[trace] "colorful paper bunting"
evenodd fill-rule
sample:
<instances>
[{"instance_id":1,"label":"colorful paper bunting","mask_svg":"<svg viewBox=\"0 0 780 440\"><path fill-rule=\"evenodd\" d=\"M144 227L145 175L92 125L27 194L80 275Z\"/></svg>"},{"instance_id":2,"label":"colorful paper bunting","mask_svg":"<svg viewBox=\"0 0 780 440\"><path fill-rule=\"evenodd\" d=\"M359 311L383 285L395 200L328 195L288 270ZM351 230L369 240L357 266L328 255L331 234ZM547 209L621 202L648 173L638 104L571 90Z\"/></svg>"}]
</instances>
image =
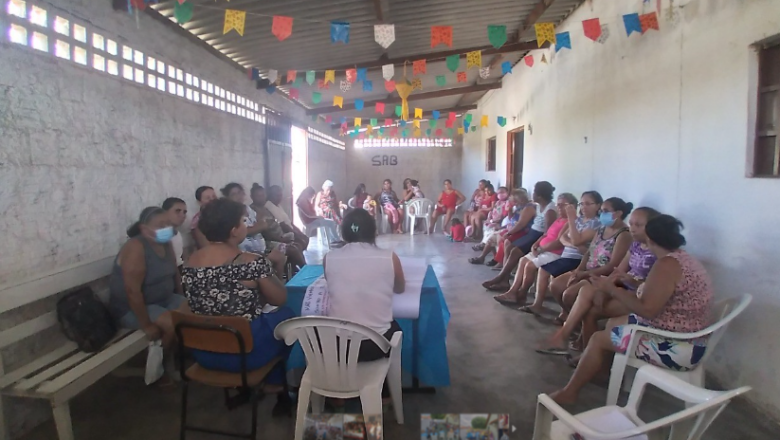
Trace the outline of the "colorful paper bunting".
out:
<instances>
[{"instance_id":1,"label":"colorful paper bunting","mask_svg":"<svg viewBox=\"0 0 780 440\"><path fill-rule=\"evenodd\" d=\"M356 99L354 103L355 107L355 109L359 111L364 109L364 100L360 99Z\"/></svg>"},{"instance_id":2,"label":"colorful paper bunting","mask_svg":"<svg viewBox=\"0 0 780 440\"><path fill-rule=\"evenodd\" d=\"M393 78L394 74L394 65L392 64L387 64L382 66L383 78L387 81L391 80Z\"/></svg>"},{"instance_id":3,"label":"colorful paper bunting","mask_svg":"<svg viewBox=\"0 0 780 440\"><path fill-rule=\"evenodd\" d=\"M427 73L427 66L426 61L427 60L423 59L421 60L417 60L413 62L413 75L418 75Z\"/></svg>"},{"instance_id":4,"label":"colorful paper bunting","mask_svg":"<svg viewBox=\"0 0 780 440\"><path fill-rule=\"evenodd\" d=\"M571 41L570 34L567 30L567 32L563 32L556 35L555 51L557 52L562 49L565 48L571 49Z\"/></svg>"},{"instance_id":5,"label":"colorful paper bunting","mask_svg":"<svg viewBox=\"0 0 780 440\"><path fill-rule=\"evenodd\" d=\"M432 117L434 120L438 120L440 117L440 112L437 110L433 110L432 113Z\"/></svg>"},{"instance_id":6,"label":"colorful paper bunting","mask_svg":"<svg viewBox=\"0 0 780 440\"><path fill-rule=\"evenodd\" d=\"M385 108L385 104L380 102L378 102L377 104L376 102L375 109L376 113L380 114L384 114Z\"/></svg>"},{"instance_id":7,"label":"colorful paper bunting","mask_svg":"<svg viewBox=\"0 0 780 440\"><path fill-rule=\"evenodd\" d=\"M402 115L403 110L402 106L398 105L396 105L395 108L395 114L398 118L399 117Z\"/></svg>"},{"instance_id":8,"label":"colorful paper bunting","mask_svg":"<svg viewBox=\"0 0 780 440\"><path fill-rule=\"evenodd\" d=\"M602 26L601 24L601 34L597 41L598 43L603 44L609 39L611 32L609 27L607 24L603 24Z\"/></svg>"},{"instance_id":9,"label":"colorful paper bunting","mask_svg":"<svg viewBox=\"0 0 780 440\"><path fill-rule=\"evenodd\" d=\"M375 41L386 50L395 40L395 30L394 25L390 24L382 24L374 26Z\"/></svg>"},{"instance_id":10,"label":"colorful paper bunting","mask_svg":"<svg viewBox=\"0 0 780 440\"><path fill-rule=\"evenodd\" d=\"M435 128L437 125L438 121L434 119L430 120L429 121L429 125L431 128Z\"/></svg>"},{"instance_id":11,"label":"colorful paper bunting","mask_svg":"<svg viewBox=\"0 0 780 440\"><path fill-rule=\"evenodd\" d=\"M435 131L435 135L438 137L441 137L443 133L443 130L442 129L438 129Z\"/></svg>"},{"instance_id":12,"label":"colorful paper bunting","mask_svg":"<svg viewBox=\"0 0 780 440\"><path fill-rule=\"evenodd\" d=\"M555 31L555 27L553 23L538 23L534 25L536 33L537 39L538 47L542 47L545 42L549 42L552 44L556 43Z\"/></svg>"},{"instance_id":13,"label":"colorful paper bunting","mask_svg":"<svg viewBox=\"0 0 780 440\"><path fill-rule=\"evenodd\" d=\"M422 134L421 129L418 128L414 130L414 137L418 138L422 136Z\"/></svg>"},{"instance_id":14,"label":"colorful paper bunting","mask_svg":"<svg viewBox=\"0 0 780 440\"><path fill-rule=\"evenodd\" d=\"M282 41L289 37L292 33L293 19L292 17L282 16L274 16L272 24L272 32L274 36L276 36L279 41Z\"/></svg>"},{"instance_id":15,"label":"colorful paper bunting","mask_svg":"<svg viewBox=\"0 0 780 440\"><path fill-rule=\"evenodd\" d=\"M180 2L174 5L174 16L178 24L184 24L191 20L193 15L193 4L190 2Z\"/></svg>"},{"instance_id":16,"label":"colorful paper bunting","mask_svg":"<svg viewBox=\"0 0 780 440\"><path fill-rule=\"evenodd\" d=\"M446 64L448 69L452 72L456 72L459 67L460 59L460 55L455 54L457 55L453 55L446 57Z\"/></svg>"},{"instance_id":17,"label":"colorful paper bunting","mask_svg":"<svg viewBox=\"0 0 780 440\"><path fill-rule=\"evenodd\" d=\"M388 119L390 118L386 119L385 120L383 125L388 127L392 125L392 119Z\"/></svg>"},{"instance_id":18,"label":"colorful paper bunting","mask_svg":"<svg viewBox=\"0 0 780 440\"><path fill-rule=\"evenodd\" d=\"M408 122L404 120L400 120L399 122L399 126L402 127L406 127L407 123Z\"/></svg>"},{"instance_id":19,"label":"colorful paper bunting","mask_svg":"<svg viewBox=\"0 0 780 440\"><path fill-rule=\"evenodd\" d=\"M430 137L432 132L431 128L427 128L429 129L426 129L426 135Z\"/></svg>"},{"instance_id":20,"label":"colorful paper bunting","mask_svg":"<svg viewBox=\"0 0 780 440\"><path fill-rule=\"evenodd\" d=\"M507 40L507 34L505 25L488 25L488 38L490 42L495 48L499 48L505 44Z\"/></svg>"},{"instance_id":21,"label":"colorful paper bunting","mask_svg":"<svg viewBox=\"0 0 780 440\"><path fill-rule=\"evenodd\" d=\"M414 111L414 117L418 119L422 118L423 113L423 109L419 108L415 108Z\"/></svg>"},{"instance_id":22,"label":"colorful paper bunting","mask_svg":"<svg viewBox=\"0 0 780 440\"><path fill-rule=\"evenodd\" d=\"M471 126L471 127L470 131L472 132L476 132L477 128L476 126Z\"/></svg>"},{"instance_id":23,"label":"colorful paper bunting","mask_svg":"<svg viewBox=\"0 0 780 440\"><path fill-rule=\"evenodd\" d=\"M350 24L347 22L343 22L331 21L331 42L333 43L342 42L348 45L349 41L350 29Z\"/></svg>"},{"instance_id":24,"label":"colorful paper bunting","mask_svg":"<svg viewBox=\"0 0 780 440\"><path fill-rule=\"evenodd\" d=\"M638 13L634 13L630 14L623 15L623 19L627 35L630 36L633 32L642 33L642 25Z\"/></svg>"},{"instance_id":25,"label":"colorful paper bunting","mask_svg":"<svg viewBox=\"0 0 780 440\"><path fill-rule=\"evenodd\" d=\"M436 76L436 82L438 86L442 86L446 85L446 76L444 75L440 75Z\"/></svg>"},{"instance_id":26,"label":"colorful paper bunting","mask_svg":"<svg viewBox=\"0 0 780 440\"><path fill-rule=\"evenodd\" d=\"M422 79L420 78L414 78L411 83L412 89L413 90L422 90L423 88L422 83Z\"/></svg>"},{"instance_id":27,"label":"colorful paper bunting","mask_svg":"<svg viewBox=\"0 0 780 440\"><path fill-rule=\"evenodd\" d=\"M292 83L296 80L297 76L297 71L295 70L288 70L287 72L286 79L287 83Z\"/></svg>"},{"instance_id":28,"label":"colorful paper bunting","mask_svg":"<svg viewBox=\"0 0 780 440\"><path fill-rule=\"evenodd\" d=\"M375 118L371 118L370 121L370 125L373 126L377 126L378 124L378 120Z\"/></svg>"},{"instance_id":29,"label":"colorful paper bunting","mask_svg":"<svg viewBox=\"0 0 780 440\"><path fill-rule=\"evenodd\" d=\"M295 88L290 88L289 91L289 97L292 99L299 99L299 89Z\"/></svg>"},{"instance_id":30,"label":"colorful paper bunting","mask_svg":"<svg viewBox=\"0 0 780 440\"><path fill-rule=\"evenodd\" d=\"M593 41L597 41L602 34L602 30L599 18L595 18L591 19L582 21L585 36Z\"/></svg>"},{"instance_id":31,"label":"colorful paper bunting","mask_svg":"<svg viewBox=\"0 0 780 440\"><path fill-rule=\"evenodd\" d=\"M524 61L527 66L529 67L533 67L534 63L534 60L533 55L528 55L524 57Z\"/></svg>"},{"instance_id":32,"label":"colorful paper bunting","mask_svg":"<svg viewBox=\"0 0 780 440\"><path fill-rule=\"evenodd\" d=\"M401 119L407 120L409 116L408 97L413 89L411 84L406 83L402 82L396 84L396 91L401 99L402 109L402 114Z\"/></svg>"},{"instance_id":33,"label":"colorful paper bunting","mask_svg":"<svg viewBox=\"0 0 780 440\"><path fill-rule=\"evenodd\" d=\"M363 82L363 91L368 92L373 91L373 82L371 81L366 80L364 81Z\"/></svg>"},{"instance_id":34,"label":"colorful paper bunting","mask_svg":"<svg viewBox=\"0 0 780 440\"><path fill-rule=\"evenodd\" d=\"M358 68L357 71L357 81L366 81L367 79L367 68Z\"/></svg>"},{"instance_id":35,"label":"colorful paper bunting","mask_svg":"<svg viewBox=\"0 0 780 440\"><path fill-rule=\"evenodd\" d=\"M328 125L329 124L332 122L332 116L330 115L326 115L325 117L325 121Z\"/></svg>"},{"instance_id":36,"label":"colorful paper bunting","mask_svg":"<svg viewBox=\"0 0 780 440\"><path fill-rule=\"evenodd\" d=\"M490 74L490 66L485 66L487 67L481 68L479 70L479 74L480 78L485 79L489 78Z\"/></svg>"},{"instance_id":37,"label":"colorful paper bunting","mask_svg":"<svg viewBox=\"0 0 780 440\"><path fill-rule=\"evenodd\" d=\"M468 122L469 124L471 123L473 119L473 115L469 113L467 113L464 117L464 121Z\"/></svg>"},{"instance_id":38,"label":"colorful paper bunting","mask_svg":"<svg viewBox=\"0 0 780 440\"><path fill-rule=\"evenodd\" d=\"M644 33L651 29L659 30L659 25L658 18L656 12L649 12L651 13L644 14L639 17L641 25L641 31L644 35Z\"/></svg>"},{"instance_id":39,"label":"colorful paper bunting","mask_svg":"<svg viewBox=\"0 0 780 440\"><path fill-rule=\"evenodd\" d=\"M453 128L454 124L454 119L448 119L445 123L445 127L448 128Z\"/></svg>"},{"instance_id":40,"label":"colorful paper bunting","mask_svg":"<svg viewBox=\"0 0 780 440\"><path fill-rule=\"evenodd\" d=\"M312 101L314 104L318 104L321 102L322 96L320 92L313 92L312 95Z\"/></svg>"},{"instance_id":41,"label":"colorful paper bunting","mask_svg":"<svg viewBox=\"0 0 780 440\"><path fill-rule=\"evenodd\" d=\"M416 128L420 128L420 120L416 119L414 120L413 121L413 126Z\"/></svg>"},{"instance_id":42,"label":"colorful paper bunting","mask_svg":"<svg viewBox=\"0 0 780 440\"><path fill-rule=\"evenodd\" d=\"M333 106L337 106L341 108L343 108L343 97L337 95L333 97Z\"/></svg>"},{"instance_id":43,"label":"colorful paper bunting","mask_svg":"<svg viewBox=\"0 0 780 440\"><path fill-rule=\"evenodd\" d=\"M357 70L353 68L354 69L347 69L345 73L346 75L346 80L350 83L354 83L357 79Z\"/></svg>"},{"instance_id":44,"label":"colorful paper bunting","mask_svg":"<svg viewBox=\"0 0 780 440\"><path fill-rule=\"evenodd\" d=\"M489 119L490 118L486 115L483 115L481 118L481 127L488 127Z\"/></svg>"},{"instance_id":45,"label":"colorful paper bunting","mask_svg":"<svg viewBox=\"0 0 780 440\"><path fill-rule=\"evenodd\" d=\"M314 71L307 71L306 74L306 81L309 85L313 85L314 82L316 78L316 72Z\"/></svg>"},{"instance_id":46,"label":"colorful paper bunting","mask_svg":"<svg viewBox=\"0 0 780 440\"><path fill-rule=\"evenodd\" d=\"M274 84L272 84L267 87L266 88L266 92L269 94L274 94L277 88L278 87Z\"/></svg>"},{"instance_id":47,"label":"colorful paper bunting","mask_svg":"<svg viewBox=\"0 0 780 440\"><path fill-rule=\"evenodd\" d=\"M331 83L335 83L335 70L327 70L325 71L324 82L326 84Z\"/></svg>"},{"instance_id":48,"label":"colorful paper bunting","mask_svg":"<svg viewBox=\"0 0 780 440\"><path fill-rule=\"evenodd\" d=\"M502 68L502 75L511 74L512 70L512 67L511 62L507 61L503 61L501 66Z\"/></svg>"},{"instance_id":49,"label":"colorful paper bunting","mask_svg":"<svg viewBox=\"0 0 780 440\"><path fill-rule=\"evenodd\" d=\"M340 90L344 93L345 93L351 89L351 83L346 80L341 80L340 83Z\"/></svg>"},{"instance_id":50,"label":"colorful paper bunting","mask_svg":"<svg viewBox=\"0 0 780 440\"><path fill-rule=\"evenodd\" d=\"M440 44L444 44L452 48L452 42L453 38L452 31L452 26L431 26L431 48L435 47Z\"/></svg>"},{"instance_id":51,"label":"colorful paper bunting","mask_svg":"<svg viewBox=\"0 0 780 440\"><path fill-rule=\"evenodd\" d=\"M394 92L396 87L395 81L389 80L391 81L385 81L385 89L390 93Z\"/></svg>"},{"instance_id":52,"label":"colorful paper bunting","mask_svg":"<svg viewBox=\"0 0 780 440\"><path fill-rule=\"evenodd\" d=\"M457 82L462 83L468 82L467 81L467 73L464 71L457 73Z\"/></svg>"},{"instance_id":53,"label":"colorful paper bunting","mask_svg":"<svg viewBox=\"0 0 780 440\"><path fill-rule=\"evenodd\" d=\"M455 112L449 112L448 116L448 120L452 120L453 122L457 117L457 116Z\"/></svg>"},{"instance_id":54,"label":"colorful paper bunting","mask_svg":"<svg viewBox=\"0 0 780 440\"><path fill-rule=\"evenodd\" d=\"M303 78L301 77L297 77L297 75L293 83L294 87L298 87L302 86L303 82Z\"/></svg>"},{"instance_id":55,"label":"colorful paper bunting","mask_svg":"<svg viewBox=\"0 0 780 440\"><path fill-rule=\"evenodd\" d=\"M362 118L360 117L355 117L354 120L354 126L356 127L360 127L362 124Z\"/></svg>"},{"instance_id":56,"label":"colorful paper bunting","mask_svg":"<svg viewBox=\"0 0 780 440\"><path fill-rule=\"evenodd\" d=\"M449 137L453 137L454 133L454 130L451 128L450 128L446 131L448 131L448 135Z\"/></svg>"},{"instance_id":57,"label":"colorful paper bunting","mask_svg":"<svg viewBox=\"0 0 780 440\"><path fill-rule=\"evenodd\" d=\"M244 35L246 15L245 11L234 10L230 9L226 9L224 21L223 34L226 34L232 30L236 30L237 33L242 36Z\"/></svg>"},{"instance_id":58,"label":"colorful paper bunting","mask_svg":"<svg viewBox=\"0 0 780 440\"><path fill-rule=\"evenodd\" d=\"M498 116L497 118L497 122L500 127L504 127L506 124L506 118L501 116Z\"/></svg>"},{"instance_id":59,"label":"colorful paper bunting","mask_svg":"<svg viewBox=\"0 0 780 440\"><path fill-rule=\"evenodd\" d=\"M464 133L464 128L462 127L458 127L457 130L458 135L463 135Z\"/></svg>"},{"instance_id":60,"label":"colorful paper bunting","mask_svg":"<svg viewBox=\"0 0 780 440\"><path fill-rule=\"evenodd\" d=\"M478 51L472 51L467 53L467 69L474 67L481 68L482 62L481 51L477 50Z\"/></svg>"},{"instance_id":61,"label":"colorful paper bunting","mask_svg":"<svg viewBox=\"0 0 780 440\"><path fill-rule=\"evenodd\" d=\"M367 134L371 135L373 132L373 127L370 125L368 125L367 130Z\"/></svg>"},{"instance_id":62,"label":"colorful paper bunting","mask_svg":"<svg viewBox=\"0 0 780 440\"><path fill-rule=\"evenodd\" d=\"M278 75L278 71L274 69L270 69L268 72L267 77L270 83L274 83L277 81Z\"/></svg>"},{"instance_id":63,"label":"colorful paper bunting","mask_svg":"<svg viewBox=\"0 0 780 440\"><path fill-rule=\"evenodd\" d=\"M318 80L317 81L317 85L318 89L323 90L329 90L330 88L329 83L325 82L325 80L324 79L320 79Z\"/></svg>"}]
</instances>

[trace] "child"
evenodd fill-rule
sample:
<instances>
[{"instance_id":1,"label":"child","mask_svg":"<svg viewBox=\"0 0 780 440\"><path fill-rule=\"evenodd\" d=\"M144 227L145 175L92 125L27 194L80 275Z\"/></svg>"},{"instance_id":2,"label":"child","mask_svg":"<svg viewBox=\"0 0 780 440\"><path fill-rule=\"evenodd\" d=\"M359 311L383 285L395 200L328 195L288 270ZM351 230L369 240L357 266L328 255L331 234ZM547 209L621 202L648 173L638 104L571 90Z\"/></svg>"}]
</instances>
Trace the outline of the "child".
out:
<instances>
[{"instance_id":1,"label":"child","mask_svg":"<svg viewBox=\"0 0 780 440\"><path fill-rule=\"evenodd\" d=\"M453 218L451 222L452 226L451 227L451 234L449 237L451 241L456 242L463 242L465 235L465 227L461 221L461 220L457 218Z\"/></svg>"},{"instance_id":2,"label":"child","mask_svg":"<svg viewBox=\"0 0 780 440\"><path fill-rule=\"evenodd\" d=\"M424 194L421 190L419 186L419 182L416 180L410 180L411 190L414 195L413 198L425 198Z\"/></svg>"},{"instance_id":3,"label":"child","mask_svg":"<svg viewBox=\"0 0 780 440\"><path fill-rule=\"evenodd\" d=\"M375 211L376 203L371 195L366 195L366 199L364 200L362 208L365 210L373 217L375 216Z\"/></svg>"}]
</instances>

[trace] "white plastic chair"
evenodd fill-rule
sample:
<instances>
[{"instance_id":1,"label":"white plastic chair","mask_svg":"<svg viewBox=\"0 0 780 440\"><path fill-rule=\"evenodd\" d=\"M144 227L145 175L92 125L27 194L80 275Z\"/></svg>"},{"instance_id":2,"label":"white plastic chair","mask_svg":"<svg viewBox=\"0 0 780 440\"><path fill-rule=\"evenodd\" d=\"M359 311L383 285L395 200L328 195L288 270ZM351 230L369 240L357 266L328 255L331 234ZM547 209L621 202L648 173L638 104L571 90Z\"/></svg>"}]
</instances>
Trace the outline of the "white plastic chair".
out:
<instances>
[{"instance_id":1,"label":"white plastic chair","mask_svg":"<svg viewBox=\"0 0 780 440\"><path fill-rule=\"evenodd\" d=\"M301 381L298 398L295 440L302 440L305 426L305 418L311 398L313 414L320 414L324 407L324 396L343 399L360 397L364 416L382 415L382 399L381 394L385 378L388 379L396 420L399 424L403 424L401 364L402 331L395 332L389 343L382 335L364 325L328 317L298 317L283 322L275 328L275 337L290 345L300 340L307 362L307 367ZM390 352L389 358L370 362L356 362L361 342L366 339L374 342L384 353Z\"/></svg>"},{"instance_id":2,"label":"white plastic chair","mask_svg":"<svg viewBox=\"0 0 780 440\"><path fill-rule=\"evenodd\" d=\"M616 405L627 367L640 368L648 363L636 358L635 353L640 338L643 334L660 336L664 338L679 340L692 340L709 335L704 356L692 371L676 371L668 370L671 374L684 381L700 387L704 387L704 363L712 353L725 332L728 324L742 312L752 301L752 295L746 294L739 298L732 298L721 300L714 305L712 311L712 325L698 332L692 333L676 333L643 326L634 325L628 326L633 332L625 354L616 354L612 366L607 397L607 405ZM626 380L626 387L630 386L630 382Z\"/></svg>"},{"instance_id":3,"label":"white plastic chair","mask_svg":"<svg viewBox=\"0 0 780 440\"><path fill-rule=\"evenodd\" d=\"M441 230L445 232L445 226L444 221L446 214L442 215L440 215L437 219L436 223L434 225L434 232L436 231L437 225L438 227L440 223L441 225ZM457 214L461 212L461 209L465 202L463 202L455 206L455 213L453 217L457 215ZM435 208L435 203L433 208L434 210Z\"/></svg>"},{"instance_id":4,"label":"white plastic chair","mask_svg":"<svg viewBox=\"0 0 780 440\"><path fill-rule=\"evenodd\" d=\"M732 399L751 390L748 386L728 391L711 391L685 382L674 376L667 370L650 365L645 365L638 370L626 407L606 406L575 415L570 414L545 394L540 394L538 398L533 440L571 440L574 432L589 440L615 440L619 439L642 440L654 439L681 440L699 440L714 420ZM686 403L688 408L646 424L637 414L642 397L648 384L654 385L670 395ZM559 419L553 423L553 417Z\"/></svg>"},{"instance_id":5,"label":"white plastic chair","mask_svg":"<svg viewBox=\"0 0 780 440\"><path fill-rule=\"evenodd\" d=\"M353 196L353 197L348 200L347 204L348 208L354 209L358 207L355 205L356 197ZM362 206L361 207L362 209Z\"/></svg>"},{"instance_id":6,"label":"white plastic chair","mask_svg":"<svg viewBox=\"0 0 780 440\"><path fill-rule=\"evenodd\" d=\"M428 199L413 199L407 203L406 214L409 221L409 227L410 235L414 235L415 225L418 218L426 220L426 230L430 230L430 220L434 203Z\"/></svg>"},{"instance_id":7,"label":"white plastic chair","mask_svg":"<svg viewBox=\"0 0 780 440\"><path fill-rule=\"evenodd\" d=\"M381 203L377 203L377 228L380 233L390 233L390 222L388 221L384 211L384 209Z\"/></svg>"}]
</instances>

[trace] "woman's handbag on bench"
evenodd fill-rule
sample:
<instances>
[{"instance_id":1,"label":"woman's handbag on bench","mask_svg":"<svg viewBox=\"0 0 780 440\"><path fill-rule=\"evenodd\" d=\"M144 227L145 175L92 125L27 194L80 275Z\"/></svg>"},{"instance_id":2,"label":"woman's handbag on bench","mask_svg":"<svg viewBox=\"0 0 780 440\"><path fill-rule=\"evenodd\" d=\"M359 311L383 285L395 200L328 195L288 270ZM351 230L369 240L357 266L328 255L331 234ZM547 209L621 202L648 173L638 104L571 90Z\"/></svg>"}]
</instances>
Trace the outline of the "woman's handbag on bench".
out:
<instances>
[{"instance_id":1,"label":"woman's handbag on bench","mask_svg":"<svg viewBox=\"0 0 780 440\"><path fill-rule=\"evenodd\" d=\"M63 332L67 338L76 343L79 349L88 353L100 351L117 334L117 327L108 309L96 296L91 289L87 287L67 294L58 300L56 308L58 321Z\"/></svg>"}]
</instances>

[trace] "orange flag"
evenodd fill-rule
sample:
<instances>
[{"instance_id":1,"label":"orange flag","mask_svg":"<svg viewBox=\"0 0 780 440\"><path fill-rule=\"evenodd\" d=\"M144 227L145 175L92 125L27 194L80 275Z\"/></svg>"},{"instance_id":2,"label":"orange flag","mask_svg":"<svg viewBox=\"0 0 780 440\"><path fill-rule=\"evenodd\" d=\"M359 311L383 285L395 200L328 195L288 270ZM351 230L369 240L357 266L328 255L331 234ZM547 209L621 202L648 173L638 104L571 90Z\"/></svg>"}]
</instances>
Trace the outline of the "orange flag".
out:
<instances>
[{"instance_id":1,"label":"orange flag","mask_svg":"<svg viewBox=\"0 0 780 440\"><path fill-rule=\"evenodd\" d=\"M452 47L453 36L452 31L452 26L431 26L431 46L432 48L440 44L445 44L450 47Z\"/></svg>"}]
</instances>

